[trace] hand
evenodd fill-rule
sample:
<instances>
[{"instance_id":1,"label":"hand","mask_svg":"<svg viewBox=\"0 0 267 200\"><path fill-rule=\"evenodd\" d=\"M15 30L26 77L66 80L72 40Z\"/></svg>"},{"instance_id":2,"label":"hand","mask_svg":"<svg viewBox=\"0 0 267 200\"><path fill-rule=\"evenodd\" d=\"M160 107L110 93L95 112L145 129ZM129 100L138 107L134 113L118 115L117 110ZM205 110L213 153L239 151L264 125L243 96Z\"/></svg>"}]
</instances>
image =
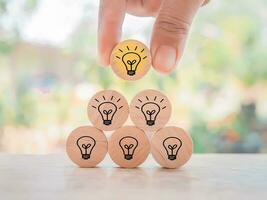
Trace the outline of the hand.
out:
<instances>
[{"instance_id":1,"label":"hand","mask_svg":"<svg viewBox=\"0 0 267 200\"><path fill-rule=\"evenodd\" d=\"M197 11L207 0L131 0L101 0L100 2L98 38L100 61L102 65L109 65L110 54L115 45L119 42L121 34L121 29L124 18L126 12L133 15L140 16L156 16L156 21L154 25L151 41L151 52L153 65L155 69L162 73L170 73L175 67L178 61L181 57L192 20Z\"/></svg>"}]
</instances>

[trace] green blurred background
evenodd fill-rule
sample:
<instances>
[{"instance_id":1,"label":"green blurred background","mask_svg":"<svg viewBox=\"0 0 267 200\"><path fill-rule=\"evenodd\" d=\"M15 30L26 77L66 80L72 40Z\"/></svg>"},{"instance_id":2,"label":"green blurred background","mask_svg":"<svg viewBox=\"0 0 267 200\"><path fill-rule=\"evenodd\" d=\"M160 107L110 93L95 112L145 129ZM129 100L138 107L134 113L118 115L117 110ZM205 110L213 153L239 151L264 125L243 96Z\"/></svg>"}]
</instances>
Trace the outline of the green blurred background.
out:
<instances>
[{"instance_id":1,"label":"green blurred background","mask_svg":"<svg viewBox=\"0 0 267 200\"><path fill-rule=\"evenodd\" d=\"M170 124L175 124L189 131L193 138L196 152L201 153L215 152L222 153L258 153L267 152L267 0L252 1L248 0L224 1L212 0L208 5L201 9L194 21L186 49L183 57L176 71L168 76L163 76L152 70L141 80L134 82L128 82L121 80L113 75L111 69L100 67L97 61L97 23L98 1L86 0L44 1L28 0L0 0L0 152L17 153L47 153L64 151L65 140L70 131L80 125L89 124L86 113L87 100L97 91L108 88L121 91L129 101L140 90L152 88L162 90L170 99L173 105L173 112ZM123 39L131 38L140 40L148 44L154 18L138 18L131 16L126 16L123 31Z\"/></svg>"}]
</instances>

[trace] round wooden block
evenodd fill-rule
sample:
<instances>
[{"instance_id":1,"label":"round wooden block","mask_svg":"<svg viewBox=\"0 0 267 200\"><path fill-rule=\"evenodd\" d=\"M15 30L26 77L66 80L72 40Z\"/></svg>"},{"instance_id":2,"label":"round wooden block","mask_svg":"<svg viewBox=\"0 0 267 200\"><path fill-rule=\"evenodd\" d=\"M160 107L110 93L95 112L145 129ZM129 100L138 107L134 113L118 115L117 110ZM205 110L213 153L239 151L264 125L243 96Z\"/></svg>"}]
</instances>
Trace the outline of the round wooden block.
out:
<instances>
[{"instance_id":1,"label":"round wooden block","mask_svg":"<svg viewBox=\"0 0 267 200\"><path fill-rule=\"evenodd\" d=\"M111 54L110 60L111 66L116 75L117 75L121 78L127 80L136 80L141 78L147 73L151 66L151 58L149 49L142 43L136 40L126 40L116 45Z\"/></svg>"},{"instance_id":2,"label":"round wooden block","mask_svg":"<svg viewBox=\"0 0 267 200\"><path fill-rule=\"evenodd\" d=\"M120 127L124 124L128 117L129 113L129 107L126 99L119 93L113 90L105 90L95 94L90 100L89 102L87 111L89 119L94 126L102 130L109 131L114 130Z\"/></svg>"},{"instance_id":3,"label":"round wooden block","mask_svg":"<svg viewBox=\"0 0 267 200\"><path fill-rule=\"evenodd\" d=\"M156 132L152 138L151 143L151 152L154 158L162 167L169 168L177 168L185 164L190 158L192 154L193 150L193 145L191 137L182 129L177 127L171 126L160 129L158 132Z\"/></svg>"},{"instance_id":4,"label":"round wooden block","mask_svg":"<svg viewBox=\"0 0 267 200\"><path fill-rule=\"evenodd\" d=\"M109 142L108 151L111 158L115 163L121 167L128 168L133 168L138 166L143 163L146 159L150 151L150 144L148 139L145 133L140 129L134 126L126 126L118 129L114 132L109 140Z\"/></svg>"},{"instance_id":5,"label":"round wooden block","mask_svg":"<svg viewBox=\"0 0 267 200\"><path fill-rule=\"evenodd\" d=\"M138 127L146 131L155 131L162 127L169 121L171 114L171 104L167 97L165 95L158 91L154 90L144 90L136 95L131 102L130 107L130 117L133 123Z\"/></svg>"},{"instance_id":6,"label":"round wooden block","mask_svg":"<svg viewBox=\"0 0 267 200\"><path fill-rule=\"evenodd\" d=\"M93 167L95 166L103 160L107 152L108 148L107 138L106 137L102 131L96 128L89 126L82 126L72 131L67 140L66 147L66 151L70 159L76 164L81 167Z\"/></svg>"}]
</instances>

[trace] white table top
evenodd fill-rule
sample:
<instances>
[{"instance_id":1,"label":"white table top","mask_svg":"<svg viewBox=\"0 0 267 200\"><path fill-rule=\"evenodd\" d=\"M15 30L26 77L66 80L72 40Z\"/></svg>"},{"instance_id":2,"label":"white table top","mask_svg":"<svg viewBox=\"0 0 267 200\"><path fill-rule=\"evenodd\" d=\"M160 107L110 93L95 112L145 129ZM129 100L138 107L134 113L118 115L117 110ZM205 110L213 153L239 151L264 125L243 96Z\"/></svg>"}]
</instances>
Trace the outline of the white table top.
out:
<instances>
[{"instance_id":1,"label":"white table top","mask_svg":"<svg viewBox=\"0 0 267 200\"><path fill-rule=\"evenodd\" d=\"M7 200L15 199L24 200L37 200L65 199L69 200L90 199L112 199L116 200L137 199L197 199L197 200L204 199L241 199L267 199L267 154L258 155L246 154L216 154L193 155L192 159L185 166L180 169L174 170L163 169L157 166L151 157L139 168L135 169L126 169L116 168L107 156L104 162L97 168L92 168L84 169L74 166L64 154L60 155L16 155L0 154L0 200Z\"/></svg>"}]
</instances>

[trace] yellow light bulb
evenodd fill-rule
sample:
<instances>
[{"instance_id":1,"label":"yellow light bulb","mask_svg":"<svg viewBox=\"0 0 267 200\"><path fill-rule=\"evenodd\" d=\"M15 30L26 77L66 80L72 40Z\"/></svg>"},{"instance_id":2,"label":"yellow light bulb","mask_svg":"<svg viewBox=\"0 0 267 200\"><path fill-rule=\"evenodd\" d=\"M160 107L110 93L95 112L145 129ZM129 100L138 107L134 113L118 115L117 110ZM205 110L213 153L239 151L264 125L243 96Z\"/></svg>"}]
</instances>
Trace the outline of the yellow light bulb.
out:
<instances>
[{"instance_id":1,"label":"yellow light bulb","mask_svg":"<svg viewBox=\"0 0 267 200\"><path fill-rule=\"evenodd\" d=\"M111 54L110 63L113 71L120 77L127 80L135 80L139 79L147 73L151 66L151 58L149 49L143 44L141 42L134 40L125 40L117 45L113 50Z\"/></svg>"},{"instance_id":2,"label":"yellow light bulb","mask_svg":"<svg viewBox=\"0 0 267 200\"><path fill-rule=\"evenodd\" d=\"M124 64L128 75L130 76L134 76L136 73L136 71L141 61L141 56L135 52L128 52L122 56L122 60Z\"/></svg>"}]
</instances>

